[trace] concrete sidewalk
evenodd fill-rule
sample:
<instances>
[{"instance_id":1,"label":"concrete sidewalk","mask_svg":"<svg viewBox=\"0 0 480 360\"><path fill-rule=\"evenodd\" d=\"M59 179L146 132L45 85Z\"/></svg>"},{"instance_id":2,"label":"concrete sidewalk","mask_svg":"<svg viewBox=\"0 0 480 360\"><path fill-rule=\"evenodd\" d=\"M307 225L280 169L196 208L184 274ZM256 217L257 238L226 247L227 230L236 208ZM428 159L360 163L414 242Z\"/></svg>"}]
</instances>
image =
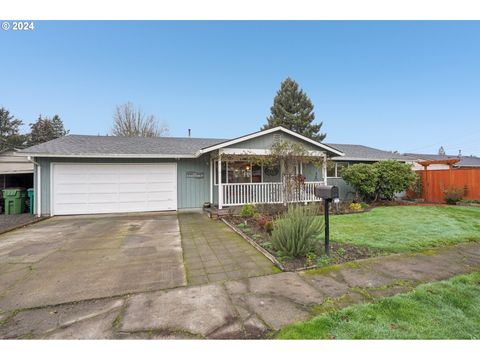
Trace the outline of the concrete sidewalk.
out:
<instances>
[{"instance_id":1,"label":"concrete sidewalk","mask_svg":"<svg viewBox=\"0 0 480 360\"><path fill-rule=\"evenodd\" d=\"M354 262L319 270L299 273L283 273L240 280L142 293L129 296L88 301L43 308L18 310L0 315L0 338L59 338L63 339L140 338L172 339L181 338L262 338L288 324L306 320L322 312L356 303L369 302L376 298L406 292L421 283L445 279L460 274L480 271L480 244L470 243L414 254L389 256Z\"/></svg>"}]
</instances>

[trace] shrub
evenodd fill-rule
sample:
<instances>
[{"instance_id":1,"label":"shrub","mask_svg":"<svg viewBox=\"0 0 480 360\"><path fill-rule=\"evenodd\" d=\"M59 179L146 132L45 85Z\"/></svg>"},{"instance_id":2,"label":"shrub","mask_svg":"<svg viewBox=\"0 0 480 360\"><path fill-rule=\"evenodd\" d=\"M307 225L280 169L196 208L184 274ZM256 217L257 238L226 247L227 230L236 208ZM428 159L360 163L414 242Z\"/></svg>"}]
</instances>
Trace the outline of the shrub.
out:
<instances>
[{"instance_id":1,"label":"shrub","mask_svg":"<svg viewBox=\"0 0 480 360\"><path fill-rule=\"evenodd\" d=\"M266 222L264 228L267 233L270 234L272 233L274 227L273 223L274 222L270 220Z\"/></svg>"},{"instance_id":2,"label":"shrub","mask_svg":"<svg viewBox=\"0 0 480 360\"><path fill-rule=\"evenodd\" d=\"M417 179L417 174L411 170L411 165L392 160L381 161L372 165L377 171L378 175L376 189L376 197L382 196L389 200L393 200L396 193L399 193L405 191L414 185Z\"/></svg>"},{"instance_id":3,"label":"shrub","mask_svg":"<svg viewBox=\"0 0 480 360\"><path fill-rule=\"evenodd\" d=\"M241 217L250 218L254 217L256 213L256 209L254 204L244 204L242 208L240 214Z\"/></svg>"},{"instance_id":4,"label":"shrub","mask_svg":"<svg viewBox=\"0 0 480 360\"><path fill-rule=\"evenodd\" d=\"M455 204L460 201L461 201L464 195L464 189L462 188L452 186L447 188L444 191L444 198L446 203L449 204Z\"/></svg>"},{"instance_id":5,"label":"shrub","mask_svg":"<svg viewBox=\"0 0 480 360\"><path fill-rule=\"evenodd\" d=\"M414 184L411 188L411 190L417 199L421 197L423 194L423 182L422 177L418 174L416 174L416 180Z\"/></svg>"},{"instance_id":6,"label":"shrub","mask_svg":"<svg viewBox=\"0 0 480 360\"><path fill-rule=\"evenodd\" d=\"M272 246L278 251L289 256L294 257L304 256L308 253L313 250L317 241L317 237L322 230L324 225L323 218L315 215L315 209L311 206L306 206L296 205L289 207L288 212L282 215L276 220L272 235Z\"/></svg>"},{"instance_id":7,"label":"shrub","mask_svg":"<svg viewBox=\"0 0 480 360\"><path fill-rule=\"evenodd\" d=\"M389 200L393 199L396 193L400 193L414 186L417 176L411 169L411 166L394 160L388 160L379 162L372 164L355 164L343 170L342 176L345 181L355 188L356 192L362 196L365 200L375 200L381 196Z\"/></svg>"},{"instance_id":8,"label":"shrub","mask_svg":"<svg viewBox=\"0 0 480 360\"><path fill-rule=\"evenodd\" d=\"M349 167L344 169L342 173L342 178L356 190L357 195L361 195L365 199L369 200L373 199L378 181L378 172L376 168L369 164L363 164L355 164Z\"/></svg>"},{"instance_id":9,"label":"shrub","mask_svg":"<svg viewBox=\"0 0 480 360\"><path fill-rule=\"evenodd\" d=\"M349 210L352 211L357 212L362 211L362 205L359 203L353 202L349 204Z\"/></svg>"},{"instance_id":10,"label":"shrub","mask_svg":"<svg viewBox=\"0 0 480 360\"><path fill-rule=\"evenodd\" d=\"M262 215L261 215L256 219L257 225L260 229L264 229L266 224L269 220L266 216Z\"/></svg>"}]
</instances>

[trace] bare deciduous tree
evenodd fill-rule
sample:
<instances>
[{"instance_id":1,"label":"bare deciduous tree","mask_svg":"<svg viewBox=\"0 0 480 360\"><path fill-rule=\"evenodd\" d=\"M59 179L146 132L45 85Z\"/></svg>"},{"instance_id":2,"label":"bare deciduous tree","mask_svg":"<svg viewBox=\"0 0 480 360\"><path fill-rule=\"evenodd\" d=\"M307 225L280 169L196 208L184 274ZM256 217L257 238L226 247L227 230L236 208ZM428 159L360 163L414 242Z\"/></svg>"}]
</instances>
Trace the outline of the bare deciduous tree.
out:
<instances>
[{"instance_id":1,"label":"bare deciduous tree","mask_svg":"<svg viewBox=\"0 0 480 360\"><path fill-rule=\"evenodd\" d=\"M140 137L156 137L168 135L168 125L163 122L159 123L155 116L151 115L146 115L140 107L135 107L133 103L127 101L127 103L117 106L114 115L114 122L112 130L112 134L115 136Z\"/></svg>"}]
</instances>

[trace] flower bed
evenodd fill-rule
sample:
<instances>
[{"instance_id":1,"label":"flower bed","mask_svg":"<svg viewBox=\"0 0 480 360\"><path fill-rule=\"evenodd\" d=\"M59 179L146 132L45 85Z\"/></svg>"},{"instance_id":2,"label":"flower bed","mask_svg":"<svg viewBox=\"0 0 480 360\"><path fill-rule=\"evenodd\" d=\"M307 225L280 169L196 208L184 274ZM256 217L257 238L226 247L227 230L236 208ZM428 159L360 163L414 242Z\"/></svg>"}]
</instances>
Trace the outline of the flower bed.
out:
<instances>
[{"instance_id":1,"label":"flower bed","mask_svg":"<svg viewBox=\"0 0 480 360\"><path fill-rule=\"evenodd\" d=\"M277 261L281 264L280 268L285 271L293 271L308 268L313 268L342 263L375 256L375 252L369 249L352 245L342 244L336 243L333 238L331 241L330 257L327 257L324 252L324 247L323 234L319 235L319 239L313 251L304 256L293 258L285 255L275 249L272 244L271 237L271 227L267 224L273 224L276 218L275 215L257 214L253 217L244 217L231 215L224 218L225 221L244 237L258 245L276 259L271 262Z\"/></svg>"}]
</instances>

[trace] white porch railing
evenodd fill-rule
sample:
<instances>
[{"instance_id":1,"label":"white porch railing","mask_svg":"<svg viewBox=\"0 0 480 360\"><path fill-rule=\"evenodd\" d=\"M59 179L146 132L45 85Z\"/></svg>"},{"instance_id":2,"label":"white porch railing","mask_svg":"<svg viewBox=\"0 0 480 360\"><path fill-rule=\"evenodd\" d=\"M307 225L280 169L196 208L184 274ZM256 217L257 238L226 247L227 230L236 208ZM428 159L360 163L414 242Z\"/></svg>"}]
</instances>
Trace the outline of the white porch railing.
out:
<instances>
[{"instance_id":1,"label":"white porch railing","mask_svg":"<svg viewBox=\"0 0 480 360\"><path fill-rule=\"evenodd\" d=\"M293 202L309 202L320 201L321 199L316 197L314 193L315 186L324 184L324 182L317 181L315 182L307 182L293 186L289 190L283 182L266 183L247 183L221 184L222 200L221 206L231 206L249 204L271 204Z\"/></svg>"}]
</instances>

